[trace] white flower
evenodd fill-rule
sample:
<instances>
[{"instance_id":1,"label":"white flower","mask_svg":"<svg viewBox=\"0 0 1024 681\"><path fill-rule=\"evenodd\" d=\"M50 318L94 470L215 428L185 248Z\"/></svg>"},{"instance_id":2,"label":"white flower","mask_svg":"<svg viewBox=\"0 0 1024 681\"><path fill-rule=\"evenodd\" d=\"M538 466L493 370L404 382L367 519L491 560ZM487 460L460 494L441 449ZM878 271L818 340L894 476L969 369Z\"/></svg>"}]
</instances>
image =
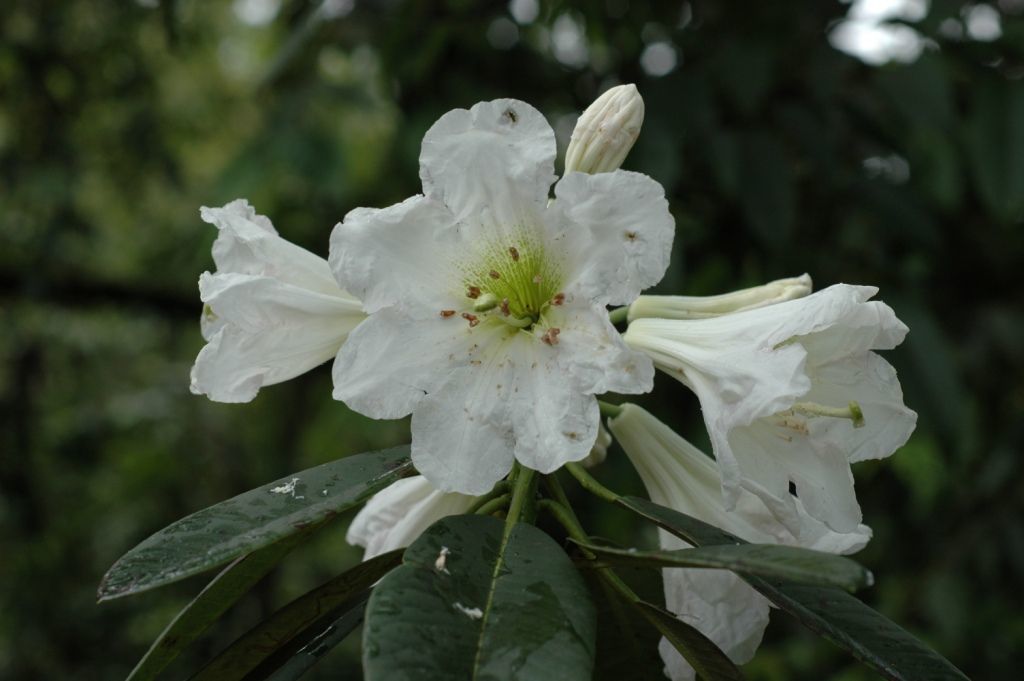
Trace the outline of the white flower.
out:
<instances>
[{"instance_id":1,"label":"white flower","mask_svg":"<svg viewBox=\"0 0 1024 681\"><path fill-rule=\"evenodd\" d=\"M208 343L200 352L191 373L191 391L219 402L251 402L261 387L288 380L334 357L349 332L364 318L360 302L339 288L325 260L279 237L268 218L257 214L245 200L239 199L219 208L201 208L202 219L221 230L212 248L217 273L204 272L199 279L200 296L205 305L200 327Z\"/></svg>"},{"instance_id":2,"label":"white flower","mask_svg":"<svg viewBox=\"0 0 1024 681\"><path fill-rule=\"evenodd\" d=\"M360 413L376 418L397 418L412 413L412 458L418 470L440 490L480 495L510 471L514 460L545 474L588 455L597 436L599 417L595 395L605 392L638 393L651 389L654 370L645 355L629 349L607 318L606 304L626 304L662 277L668 263L674 226L660 185L644 175L622 171L591 175L570 172L555 186L555 200L548 202L555 154L554 133L539 112L521 101L498 100L447 113L425 133L420 160L424 193L382 210L360 208L349 213L332 234L330 261L338 281L362 300L369 317L353 331L334 364L335 396Z\"/></svg>"},{"instance_id":3,"label":"white flower","mask_svg":"<svg viewBox=\"0 0 1024 681\"><path fill-rule=\"evenodd\" d=\"M821 522L807 515L797 499L796 503L800 525L796 533L782 525L756 495L741 488L733 511L727 510L723 502L719 472L713 461L646 411L632 404L624 404L620 414L609 421L609 426L643 480L652 501L707 522L750 542L793 545L835 553L851 553L863 547L871 537L871 530L862 524L846 534L831 531ZM667 607L682 620L698 629L719 646L738 665L752 658L770 617L768 601L732 572L721 570L670 568L663 571ZM694 670L667 641L662 640L659 649L666 665L666 674L675 681L694 679ZM668 532L659 530L660 544L667 550L687 548L688 544Z\"/></svg>"},{"instance_id":4,"label":"white flower","mask_svg":"<svg viewBox=\"0 0 1024 681\"><path fill-rule=\"evenodd\" d=\"M565 173L576 171L593 174L613 171L618 169L638 138L644 117L644 103L635 85L627 84L611 88L594 101L580 117L574 129L566 152Z\"/></svg>"},{"instance_id":5,"label":"white flower","mask_svg":"<svg viewBox=\"0 0 1024 681\"><path fill-rule=\"evenodd\" d=\"M395 549L407 547L435 522L447 516L462 514L469 510L477 498L455 493L444 493L435 488L422 476L414 476L397 481L373 496L353 519L345 539L351 544L365 547L364 560Z\"/></svg>"},{"instance_id":6,"label":"white flower","mask_svg":"<svg viewBox=\"0 0 1024 681\"><path fill-rule=\"evenodd\" d=\"M763 285L714 296L669 296L649 295L641 296L629 306L628 321L650 317L669 319L700 319L762 307L806 296L812 292L812 282L809 275L804 274L798 277L776 280Z\"/></svg>"},{"instance_id":7,"label":"white flower","mask_svg":"<svg viewBox=\"0 0 1024 681\"><path fill-rule=\"evenodd\" d=\"M867 302L878 290L871 287L837 285L806 297L748 311L697 320L639 319L631 323L624 339L653 358L657 367L689 386L698 396L722 476L724 496L730 509L738 504L743 486L758 495L790 530L799 531L798 500L808 513L838 532L850 532L857 527L862 516L855 497L850 464L864 459L885 458L906 442L916 423L916 414L904 406L900 386L893 368L871 349L891 349L900 343L908 330L882 302Z\"/></svg>"}]
</instances>

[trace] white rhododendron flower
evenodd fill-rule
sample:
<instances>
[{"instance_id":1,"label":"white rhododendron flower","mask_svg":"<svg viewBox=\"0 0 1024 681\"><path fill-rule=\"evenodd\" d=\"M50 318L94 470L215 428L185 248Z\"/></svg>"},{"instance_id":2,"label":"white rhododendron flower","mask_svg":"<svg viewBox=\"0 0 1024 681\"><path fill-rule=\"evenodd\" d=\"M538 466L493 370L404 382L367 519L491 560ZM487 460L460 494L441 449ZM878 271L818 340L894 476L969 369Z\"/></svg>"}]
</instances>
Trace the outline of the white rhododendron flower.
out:
<instances>
[{"instance_id":1,"label":"white rhododendron flower","mask_svg":"<svg viewBox=\"0 0 1024 681\"><path fill-rule=\"evenodd\" d=\"M872 350L893 348L902 341L908 329L886 304L869 300L878 290L872 287L837 285L806 297L746 311L698 320L636 319L624 336L629 345L652 356L656 366L691 388L698 396L723 480L723 489L729 509L737 507L744 487L757 494L792 532L801 531L801 507L836 532L854 532L862 517L855 495L850 463L888 456L905 443L915 426L916 414L905 407L896 371Z\"/></svg>"},{"instance_id":2,"label":"white rhododendron flower","mask_svg":"<svg viewBox=\"0 0 1024 681\"><path fill-rule=\"evenodd\" d=\"M627 347L608 319L606 304L628 304L665 274L675 227L660 185L645 175L620 170L596 175L569 173L559 181L550 202L556 149L553 131L540 113L523 102L505 98L446 113L425 134L419 163L424 193L385 209L355 209L332 233L330 263L340 284L362 300L369 317L351 333L334 366L335 396L360 413L376 418L397 418L412 413L412 458L417 469L440 490L482 495L509 472L515 460L544 474L587 456L596 440L599 419L596 395L606 392L643 393L652 388L653 368L648 357Z\"/></svg>"},{"instance_id":3,"label":"white rhododendron flower","mask_svg":"<svg viewBox=\"0 0 1024 681\"><path fill-rule=\"evenodd\" d=\"M794 532L779 522L760 498L741 487L734 509L727 510L722 498L719 471L712 460L649 413L633 404L624 404L620 414L609 421L609 426L644 482L652 501L699 519L750 542L798 546L833 553L851 553L863 547L871 537L871 529L861 524L849 533L834 533L821 522L807 515L797 499L798 532ZM688 568L667 568L663 572L667 608L681 619L704 633L738 665L753 658L769 619L769 602L732 571ZM675 681L694 679L694 671L670 643L662 639L659 649L666 666L666 674ZM660 543L666 551L690 547L686 542L663 530L659 530Z\"/></svg>"},{"instance_id":4,"label":"white rhododendron flower","mask_svg":"<svg viewBox=\"0 0 1024 681\"><path fill-rule=\"evenodd\" d=\"M423 476L413 476L393 483L373 496L359 512L348 529L346 540L351 544L365 547L364 561L392 550L409 546L431 525L442 518L467 512L476 500L473 496L442 492L433 487Z\"/></svg>"},{"instance_id":5,"label":"white rhododendron flower","mask_svg":"<svg viewBox=\"0 0 1024 681\"><path fill-rule=\"evenodd\" d=\"M365 318L360 302L339 288L325 260L279 237L268 218L257 214L247 201L239 199L219 208L201 208L201 219L218 227L219 233L211 251L218 271L202 273L199 281L200 295L205 305L200 327L207 344L199 353L191 373L191 391L219 402L251 402L261 387L288 380L334 357L350 331Z\"/></svg>"},{"instance_id":6,"label":"white rhododendron flower","mask_svg":"<svg viewBox=\"0 0 1024 681\"><path fill-rule=\"evenodd\" d=\"M766 284L715 296L685 296L647 295L641 296L629 306L627 320L632 321L639 318L651 317L669 319L700 319L762 307L806 296L812 292L812 281L809 275L804 274L798 277L776 280Z\"/></svg>"}]
</instances>

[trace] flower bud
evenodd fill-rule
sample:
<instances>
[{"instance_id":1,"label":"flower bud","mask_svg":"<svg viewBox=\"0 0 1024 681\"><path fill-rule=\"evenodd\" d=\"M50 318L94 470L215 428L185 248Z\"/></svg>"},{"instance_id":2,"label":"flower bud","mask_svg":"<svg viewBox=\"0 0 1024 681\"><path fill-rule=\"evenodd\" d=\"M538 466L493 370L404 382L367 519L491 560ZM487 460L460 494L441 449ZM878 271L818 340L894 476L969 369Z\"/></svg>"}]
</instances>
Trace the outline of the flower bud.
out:
<instances>
[{"instance_id":1,"label":"flower bud","mask_svg":"<svg viewBox=\"0 0 1024 681\"><path fill-rule=\"evenodd\" d=\"M644 103L635 85L627 84L611 88L594 101L580 117L572 134L566 153L565 172L582 172L592 174L613 171L619 168L638 137L644 119Z\"/></svg>"},{"instance_id":2,"label":"flower bud","mask_svg":"<svg viewBox=\"0 0 1024 681\"><path fill-rule=\"evenodd\" d=\"M701 319L758 308L806 296L812 292L812 282L809 275L804 274L798 277L776 280L763 285L740 290L720 295L704 297L676 296L641 296L629 306L628 321L641 318L686 319Z\"/></svg>"},{"instance_id":3,"label":"flower bud","mask_svg":"<svg viewBox=\"0 0 1024 681\"><path fill-rule=\"evenodd\" d=\"M602 422L599 426L597 438L593 446L589 455L580 462L586 468L592 468L604 462L607 456L608 447L612 444L612 437Z\"/></svg>"}]
</instances>

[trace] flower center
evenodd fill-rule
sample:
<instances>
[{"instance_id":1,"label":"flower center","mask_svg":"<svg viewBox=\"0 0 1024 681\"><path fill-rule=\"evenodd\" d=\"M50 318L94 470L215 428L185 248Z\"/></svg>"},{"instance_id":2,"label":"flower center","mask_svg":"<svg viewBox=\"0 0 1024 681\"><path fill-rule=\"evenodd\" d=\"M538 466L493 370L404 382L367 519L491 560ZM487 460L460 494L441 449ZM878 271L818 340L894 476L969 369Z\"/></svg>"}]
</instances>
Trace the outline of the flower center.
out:
<instances>
[{"instance_id":1,"label":"flower center","mask_svg":"<svg viewBox=\"0 0 1024 681\"><path fill-rule=\"evenodd\" d=\"M489 245L474 261L473 266L464 269L463 280L467 301L474 312L462 314L474 327L485 317L495 319L512 327L529 330L540 320L549 305L561 305L566 297L560 292L561 282L559 268L536 241L524 238L512 243Z\"/></svg>"}]
</instances>

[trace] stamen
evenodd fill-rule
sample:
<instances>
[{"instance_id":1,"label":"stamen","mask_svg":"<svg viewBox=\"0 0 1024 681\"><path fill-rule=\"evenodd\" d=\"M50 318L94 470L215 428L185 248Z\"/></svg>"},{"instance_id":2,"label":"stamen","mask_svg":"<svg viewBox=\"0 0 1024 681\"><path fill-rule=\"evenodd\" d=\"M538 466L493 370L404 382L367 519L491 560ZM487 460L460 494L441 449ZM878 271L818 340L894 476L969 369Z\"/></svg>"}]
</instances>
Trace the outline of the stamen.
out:
<instances>
[{"instance_id":1,"label":"stamen","mask_svg":"<svg viewBox=\"0 0 1024 681\"><path fill-rule=\"evenodd\" d=\"M471 328L479 324L479 320L477 316L469 313L462 313L461 317L468 321Z\"/></svg>"},{"instance_id":2,"label":"stamen","mask_svg":"<svg viewBox=\"0 0 1024 681\"><path fill-rule=\"evenodd\" d=\"M500 274L495 270L492 269L489 273L489 275L491 278L496 280L500 278Z\"/></svg>"},{"instance_id":3,"label":"stamen","mask_svg":"<svg viewBox=\"0 0 1024 681\"><path fill-rule=\"evenodd\" d=\"M831 407L812 402L799 402L794 404L790 411L812 417L817 416L821 416L837 418L846 418L851 420L855 428L859 428L865 426L865 420L863 412L859 404L855 401L850 401L846 408Z\"/></svg>"},{"instance_id":4,"label":"stamen","mask_svg":"<svg viewBox=\"0 0 1024 681\"><path fill-rule=\"evenodd\" d=\"M551 327L542 335L541 340L547 344L553 346L558 344L558 336L560 333L560 329L556 327Z\"/></svg>"},{"instance_id":5,"label":"stamen","mask_svg":"<svg viewBox=\"0 0 1024 681\"><path fill-rule=\"evenodd\" d=\"M565 300L565 295L563 292L559 292L551 299L551 304L555 306L559 306L563 304Z\"/></svg>"},{"instance_id":6,"label":"stamen","mask_svg":"<svg viewBox=\"0 0 1024 681\"><path fill-rule=\"evenodd\" d=\"M498 306L500 302L497 296L492 293L485 293L477 299L473 307L475 312L486 312Z\"/></svg>"},{"instance_id":7,"label":"stamen","mask_svg":"<svg viewBox=\"0 0 1024 681\"><path fill-rule=\"evenodd\" d=\"M519 252L516 247L513 246L508 249L509 253L514 261L518 262L520 258Z\"/></svg>"},{"instance_id":8,"label":"stamen","mask_svg":"<svg viewBox=\"0 0 1024 681\"><path fill-rule=\"evenodd\" d=\"M508 298L504 298L501 302L500 306L500 310L504 316L508 317L510 315L509 300Z\"/></svg>"},{"instance_id":9,"label":"stamen","mask_svg":"<svg viewBox=\"0 0 1024 681\"><path fill-rule=\"evenodd\" d=\"M449 318L455 315L456 311L454 310L441 310L439 315L443 318Z\"/></svg>"},{"instance_id":10,"label":"stamen","mask_svg":"<svg viewBox=\"0 0 1024 681\"><path fill-rule=\"evenodd\" d=\"M474 299L478 298L481 294L481 289L476 286L468 286L467 297Z\"/></svg>"}]
</instances>

